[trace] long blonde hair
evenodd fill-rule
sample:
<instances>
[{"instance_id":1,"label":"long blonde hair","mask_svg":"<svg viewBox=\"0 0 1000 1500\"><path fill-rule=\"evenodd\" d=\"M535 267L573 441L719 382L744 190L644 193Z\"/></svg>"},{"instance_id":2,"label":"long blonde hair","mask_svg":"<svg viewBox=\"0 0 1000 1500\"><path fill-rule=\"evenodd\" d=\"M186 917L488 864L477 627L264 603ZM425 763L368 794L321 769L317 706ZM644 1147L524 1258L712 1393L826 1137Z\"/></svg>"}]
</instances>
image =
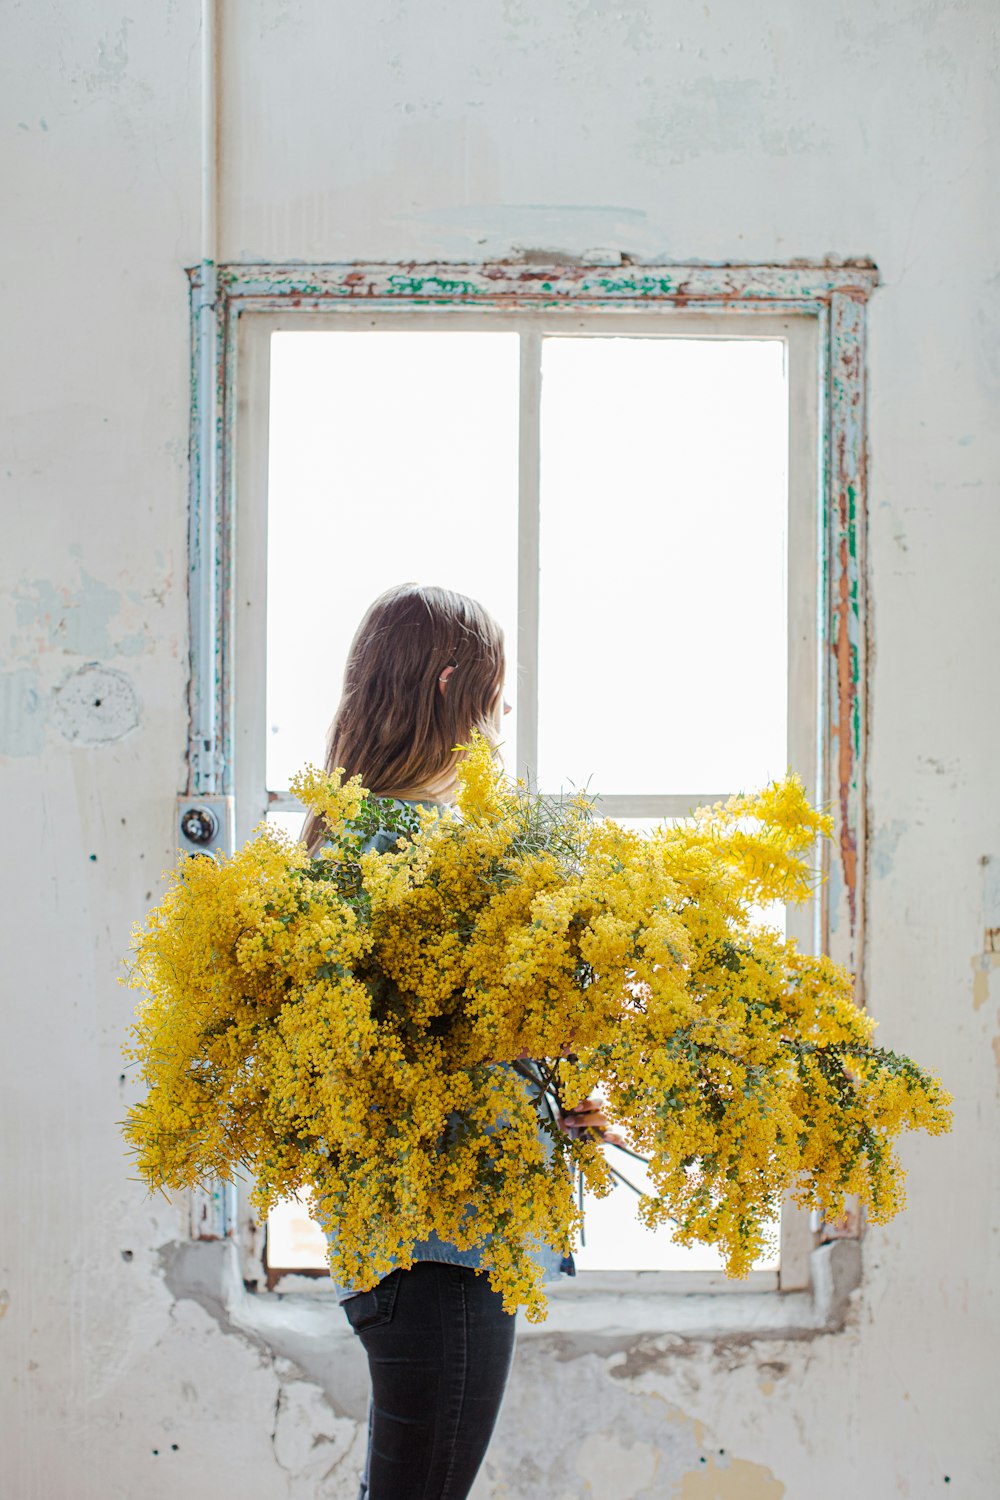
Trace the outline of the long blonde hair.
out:
<instances>
[{"instance_id":1,"label":"long blonde hair","mask_svg":"<svg viewBox=\"0 0 1000 1500\"><path fill-rule=\"evenodd\" d=\"M450 788L461 753L453 748L468 741L475 727L496 747L500 738L500 698L505 672L504 634L492 616L473 598L439 587L405 583L383 591L369 606L355 634L346 663L341 699L328 735L325 769L343 768L345 778L358 774L372 795L401 797ZM326 835L321 816L311 813L301 837L313 853ZM444 693L439 690L438 679L447 666L454 666Z\"/></svg>"}]
</instances>

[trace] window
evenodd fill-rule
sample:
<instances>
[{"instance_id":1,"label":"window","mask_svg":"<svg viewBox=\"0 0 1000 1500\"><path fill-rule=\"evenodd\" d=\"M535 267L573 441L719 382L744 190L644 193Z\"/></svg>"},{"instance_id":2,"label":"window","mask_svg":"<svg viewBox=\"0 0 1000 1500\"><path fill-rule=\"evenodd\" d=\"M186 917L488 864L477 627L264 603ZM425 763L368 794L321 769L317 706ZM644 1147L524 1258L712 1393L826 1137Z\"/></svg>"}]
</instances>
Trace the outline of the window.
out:
<instances>
[{"instance_id":1,"label":"window","mask_svg":"<svg viewBox=\"0 0 1000 1500\"><path fill-rule=\"evenodd\" d=\"M792 765L815 798L834 802L840 842L822 902L786 915L802 946L824 943L855 967L861 924L858 848L863 673L858 558L861 455L857 415L859 296L835 285L853 278L867 291L872 273L688 272L705 283L701 302L669 291L680 279L620 273L522 280L498 298L493 277L421 278L376 267L377 297L354 297L353 270L333 267L313 276L222 271L219 356L226 407L219 463L219 611L216 785L188 789L235 793L238 840L265 814L296 831L301 821L286 784L303 760L320 758L352 631L378 590L407 577L442 583L479 597L504 625L508 650L507 766L548 791L573 781L601 794L601 812L639 823L685 815L695 804L760 784ZM632 1194L619 1186L608 1200L587 1203L587 1241L577 1265L593 1273L653 1270L684 1277L684 1286L723 1287L713 1252L685 1251L635 1223ZM295 1204L272 1215L268 1263L273 1273L318 1265L323 1247ZM812 1233L802 1214L783 1214L780 1266L766 1261L753 1276L759 1289L805 1287ZM197 633L193 717L207 723ZM612 1151L612 1161L636 1182L641 1168ZM848 443L830 443L853 420Z\"/></svg>"}]
</instances>

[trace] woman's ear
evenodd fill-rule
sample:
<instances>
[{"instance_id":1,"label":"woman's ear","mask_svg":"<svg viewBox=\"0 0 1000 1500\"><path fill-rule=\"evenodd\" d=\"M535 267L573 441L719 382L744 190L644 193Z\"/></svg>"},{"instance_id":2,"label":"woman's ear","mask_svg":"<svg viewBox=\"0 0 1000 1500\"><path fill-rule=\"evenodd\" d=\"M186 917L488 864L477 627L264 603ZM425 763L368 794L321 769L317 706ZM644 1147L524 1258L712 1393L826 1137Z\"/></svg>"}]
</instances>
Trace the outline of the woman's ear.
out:
<instances>
[{"instance_id":1,"label":"woman's ear","mask_svg":"<svg viewBox=\"0 0 1000 1500\"><path fill-rule=\"evenodd\" d=\"M444 694L447 682L455 668L455 664L449 664L442 672L439 676L438 681L439 690Z\"/></svg>"}]
</instances>

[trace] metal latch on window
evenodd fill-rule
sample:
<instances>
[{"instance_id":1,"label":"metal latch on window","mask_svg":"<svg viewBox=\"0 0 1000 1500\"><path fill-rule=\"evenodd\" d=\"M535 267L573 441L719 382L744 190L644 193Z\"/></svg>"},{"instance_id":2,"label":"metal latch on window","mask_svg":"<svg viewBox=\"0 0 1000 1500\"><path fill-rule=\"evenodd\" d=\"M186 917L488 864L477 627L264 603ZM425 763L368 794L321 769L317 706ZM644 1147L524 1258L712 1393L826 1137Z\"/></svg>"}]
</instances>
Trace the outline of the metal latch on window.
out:
<instances>
[{"instance_id":1,"label":"metal latch on window","mask_svg":"<svg viewBox=\"0 0 1000 1500\"><path fill-rule=\"evenodd\" d=\"M225 795L204 795L196 797L178 797L176 833L178 849L189 854L229 854L233 852L234 830L233 797Z\"/></svg>"}]
</instances>

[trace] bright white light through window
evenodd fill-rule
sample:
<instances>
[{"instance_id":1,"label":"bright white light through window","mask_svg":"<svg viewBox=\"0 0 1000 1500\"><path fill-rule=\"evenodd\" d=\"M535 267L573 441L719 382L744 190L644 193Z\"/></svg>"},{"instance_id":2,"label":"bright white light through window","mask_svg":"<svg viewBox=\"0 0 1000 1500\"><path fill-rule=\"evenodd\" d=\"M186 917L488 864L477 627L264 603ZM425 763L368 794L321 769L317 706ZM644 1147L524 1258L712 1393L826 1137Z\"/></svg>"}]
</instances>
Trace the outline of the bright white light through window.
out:
<instances>
[{"instance_id":1,"label":"bright white light through window","mask_svg":"<svg viewBox=\"0 0 1000 1500\"><path fill-rule=\"evenodd\" d=\"M740 791L786 771L786 597L785 574L787 402L782 341L750 340L574 337L545 339L542 356L539 785L553 791L570 781L601 793Z\"/></svg>"},{"instance_id":2,"label":"bright white light through window","mask_svg":"<svg viewBox=\"0 0 1000 1500\"><path fill-rule=\"evenodd\" d=\"M326 1264L326 1240L320 1227L310 1214L303 1197L300 1195L277 1204L268 1216L267 1233L267 1250L269 1267L284 1270L314 1270Z\"/></svg>"},{"instance_id":3,"label":"bright white light through window","mask_svg":"<svg viewBox=\"0 0 1000 1500\"><path fill-rule=\"evenodd\" d=\"M408 581L445 586L478 599L504 628L509 656L516 651L516 564L518 339L516 334L366 331L275 332L271 341L268 537L267 785L282 790L305 761L322 762L327 730L338 703L349 644L366 608L386 587Z\"/></svg>"}]
</instances>

